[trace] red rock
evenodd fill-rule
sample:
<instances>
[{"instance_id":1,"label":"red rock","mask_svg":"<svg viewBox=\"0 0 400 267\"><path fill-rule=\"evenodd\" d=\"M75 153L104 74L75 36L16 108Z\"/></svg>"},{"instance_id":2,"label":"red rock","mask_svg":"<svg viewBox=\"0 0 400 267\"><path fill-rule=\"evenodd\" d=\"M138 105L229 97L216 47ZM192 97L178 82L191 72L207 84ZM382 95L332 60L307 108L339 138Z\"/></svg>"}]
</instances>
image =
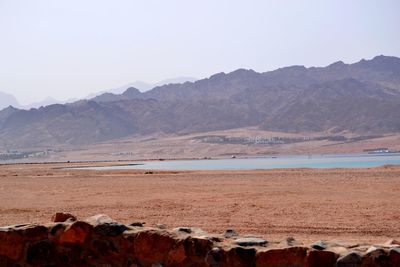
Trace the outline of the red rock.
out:
<instances>
[{"instance_id":1,"label":"red rock","mask_svg":"<svg viewBox=\"0 0 400 267\"><path fill-rule=\"evenodd\" d=\"M249 246L263 246L267 244L269 242L265 240L257 237L242 237L244 238L239 238L234 241L235 244L246 247Z\"/></svg>"},{"instance_id":2,"label":"red rock","mask_svg":"<svg viewBox=\"0 0 400 267\"><path fill-rule=\"evenodd\" d=\"M223 260L224 256L224 252L221 248L217 247L215 247L207 253L206 260L208 266L213 267L218 267L222 264L220 264Z\"/></svg>"},{"instance_id":3,"label":"red rock","mask_svg":"<svg viewBox=\"0 0 400 267\"><path fill-rule=\"evenodd\" d=\"M318 267L322 266L327 267L333 267L335 266L338 255L333 252L329 251L314 250L310 250L308 253L305 266L308 267Z\"/></svg>"},{"instance_id":4,"label":"red rock","mask_svg":"<svg viewBox=\"0 0 400 267\"><path fill-rule=\"evenodd\" d=\"M32 265L37 266L37 265L42 266L50 263L54 254L54 248L51 242L47 241L40 241L29 245L29 246L27 250L27 262Z\"/></svg>"},{"instance_id":5,"label":"red rock","mask_svg":"<svg viewBox=\"0 0 400 267\"><path fill-rule=\"evenodd\" d=\"M206 257L208 253L212 248L213 244L213 242L206 237L191 237L193 236L186 238L184 241L185 255L186 257L184 262L184 266L207 266L206 261Z\"/></svg>"},{"instance_id":6,"label":"red rock","mask_svg":"<svg viewBox=\"0 0 400 267\"><path fill-rule=\"evenodd\" d=\"M56 242L58 241L61 235L65 230L67 226L65 224L59 223L50 227L49 232L49 240Z\"/></svg>"},{"instance_id":7,"label":"red rock","mask_svg":"<svg viewBox=\"0 0 400 267\"><path fill-rule=\"evenodd\" d=\"M389 255L390 259L392 264L392 266L400 266L400 248L392 248L391 250L390 248Z\"/></svg>"},{"instance_id":8,"label":"red rock","mask_svg":"<svg viewBox=\"0 0 400 267\"><path fill-rule=\"evenodd\" d=\"M356 252L352 251L340 257L337 261L336 266L339 267L357 267L361 265L362 257L362 255L358 252Z\"/></svg>"},{"instance_id":9,"label":"red rock","mask_svg":"<svg viewBox=\"0 0 400 267\"><path fill-rule=\"evenodd\" d=\"M213 243L207 238L206 238L189 237L185 239L185 250L188 256L192 256L205 257L210 250L211 250Z\"/></svg>"},{"instance_id":10,"label":"red rock","mask_svg":"<svg viewBox=\"0 0 400 267\"><path fill-rule=\"evenodd\" d=\"M3 267L15 267L15 264L13 260L12 260L7 257L0 255L0 266Z\"/></svg>"},{"instance_id":11,"label":"red rock","mask_svg":"<svg viewBox=\"0 0 400 267\"><path fill-rule=\"evenodd\" d=\"M168 255L167 264L170 265L175 265L179 264L182 265L182 264L185 260L187 256L186 257L185 245L183 240L179 241L178 241L173 248L169 251Z\"/></svg>"},{"instance_id":12,"label":"red rock","mask_svg":"<svg viewBox=\"0 0 400 267\"><path fill-rule=\"evenodd\" d=\"M330 247L323 249L322 245L317 247L322 250L317 250L299 245L290 246L296 242L291 238L280 243L272 242L259 246L258 240L243 239L236 242L231 238L225 239L221 236L217 237L209 235L197 228L179 228L172 230L164 230L153 228L139 227L131 228L114 221L106 215L97 215L85 221L78 221L71 223L55 223L47 225L18 225L0 228L0 267L31 266L133 266L163 266L178 267L182 266L201 267L312 267L347 267L351 266L364 267L400 267L400 248L390 244L390 248L382 246L371 246L363 245L356 248Z\"/></svg>"},{"instance_id":13,"label":"red rock","mask_svg":"<svg viewBox=\"0 0 400 267\"><path fill-rule=\"evenodd\" d=\"M224 267L243 267L254 266L256 253L256 249L252 248L235 247L233 248L223 254L221 262L219 266Z\"/></svg>"},{"instance_id":14,"label":"red rock","mask_svg":"<svg viewBox=\"0 0 400 267\"><path fill-rule=\"evenodd\" d=\"M291 248L273 249L263 251L259 251L256 256L256 267L284 267L288 266L295 267L301 267L305 266L308 248L304 247L289 247Z\"/></svg>"},{"instance_id":15,"label":"red rock","mask_svg":"<svg viewBox=\"0 0 400 267\"><path fill-rule=\"evenodd\" d=\"M53 215L51 219L52 222L64 222L68 220L75 221L78 219L73 215L69 213L58 212Z\"/></svg>"},{"instance_id":16,"label":"red rock","mask_svg":"<svg viewBox=\"0 0 400 267\"><path fill-rule=\"evenodd\" d=\"M59 241L62 243L73 243L71 244L78 243L83 244L90 233L93 227L89 224L85 222L81 221L77 221L72 224L66 228L64 232L60 235Z\"/></svg>"},{"instance_id":17,"label":"red rock","mask_svg":"<svg viewBox=\"0 0 400 267\"><path fill-rule=\"evenodd\" d=\"M5 256L10 259L13 260L17 261L21 259L22 258L25 247L25 243L22 235L16 231L12 230L11 231L7 229L7 230L4 231L0 230L0 255Z\"/></svg>"},{"instance_id":18,"label":"red rock","mask_svg":"<svg viewBox=\"0 0 400 267\"><path fill-rule=\"evenodd\" d=\"M45 239L48 237L48 227L41 225L27 225L17 229L21 233L24 238L25 239L31 241L36 241L40 240Z\"/></svg>"},{"instance_id":19,"label":"red rock","mask_svg":"<svg viewBox=\"0 0 400 267\"><path fill-rule=\"evenodd\" d=\"M145 265L154 263L159 262L165 263L167 261L169 253L174 247L178 240L172 235L166 231L162 230L146 230L144 231L138 232L134 238L134 253L135 257L141 259L141 261L145 263Z\"/></svg>"},{"instance_id":20,"label":"red rock","mask_svg":"<svg viewBox=\"0 0 400 267\"><path fill-rule=\"evenodd\" d=\"M361 266L364 267L387 267L392 266L391 261L389 255L386 250L380 247L372 246L366 251L366 254L362 257L362 262Z\"/></svg>"}]
</instances>

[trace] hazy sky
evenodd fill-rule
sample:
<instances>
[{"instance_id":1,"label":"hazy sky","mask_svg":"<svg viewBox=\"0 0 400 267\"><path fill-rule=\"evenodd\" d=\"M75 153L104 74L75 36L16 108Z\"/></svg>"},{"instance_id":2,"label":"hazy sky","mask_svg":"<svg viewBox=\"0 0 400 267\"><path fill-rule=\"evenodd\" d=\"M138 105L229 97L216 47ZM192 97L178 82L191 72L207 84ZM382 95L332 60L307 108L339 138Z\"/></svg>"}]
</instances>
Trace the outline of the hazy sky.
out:
<instances>
[{"instance_id":1,"label":"hazy sky","mask_svg":"<svg viewBox=\"0 0 400 267\"><path fill-rule=\"evenodd\" d=\"M106 1L98 0L0 0L0 90L13 94L23 103L33 102L49 96L61 99L84 96L90 93L119 86L138 80L153 82L179 76L205 77L217 72L227 72L240 68L250 68L260 72L290 65L324 66L340 59L350 64L363 58L371 58L379 54L400 56L400 0L292 0L279 0L273 1L259 0L167 0L110 0Z\"/></svg>"}]
</instances>

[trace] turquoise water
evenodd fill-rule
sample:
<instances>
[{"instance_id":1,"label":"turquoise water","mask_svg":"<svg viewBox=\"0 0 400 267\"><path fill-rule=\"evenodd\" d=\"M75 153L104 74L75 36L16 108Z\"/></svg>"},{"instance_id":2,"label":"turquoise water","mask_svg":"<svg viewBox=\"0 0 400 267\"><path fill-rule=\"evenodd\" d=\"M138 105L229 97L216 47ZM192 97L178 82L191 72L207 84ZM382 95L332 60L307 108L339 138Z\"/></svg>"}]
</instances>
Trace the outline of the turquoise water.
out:
<instances>
[{"instance_id":1,"label":"turquoise water","mask_svg":"<svg viewBox=\"0 0 400 267\"><path fill-rule=\"evenodd\" d=\"M394 153L392 154L381 154L339 155L287 156L269 157L247 158L221 159L182 160L166 161L155 161L133 162L132 164L119 166L94 167L82 168L93 170L118 170L135 169L158 170L246 170L265 169L288 168L356 168L375 167L390 164L400 164L400 153Z\"/></svg>"}]
</instances>

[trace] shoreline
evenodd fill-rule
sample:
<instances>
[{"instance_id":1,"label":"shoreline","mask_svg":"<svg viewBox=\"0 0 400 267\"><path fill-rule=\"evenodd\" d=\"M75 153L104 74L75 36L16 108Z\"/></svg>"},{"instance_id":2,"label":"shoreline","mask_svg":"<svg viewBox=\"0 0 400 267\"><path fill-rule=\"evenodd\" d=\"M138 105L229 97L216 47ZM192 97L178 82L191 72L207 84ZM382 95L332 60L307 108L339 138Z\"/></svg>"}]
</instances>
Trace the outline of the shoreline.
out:
<instances>
[{"instance_id":1,"label":"shoreline","mask_svg":"<svg viewBox=\"0 0 400 267\"><path fill-rule=\"evenodd\" d=\"M170 171L220 171L224 170L228 171L249 170L286 169L324 169L341 168L345 169L358 168L367 168L378 167L388 165L400 165L400 153L386 153L384 154L349 154L311 155L287 155L283 156L253 157L210 158L182 159L164 159L145 161L133 161L112 165L105 165L70 167L71 169L82 170L92 170L96 171L105 170L129 170ZM373 158L377 160L369 162L363 159ZM381 162L378 161L384 157L389 160ZM223 164L219 167L215 164L219 161ZM352 162L351 159L359 159L359 161ZM258 162L263 159L265 162ZM297 160L303 161L301 164ZM256 162L251 162L252 159Z\"/></svg>"},{"instance_id":2,"label":"shoreline","mask_svg":"<svg viewBox=\"0 0 400 267\"><path fill-rule=\"evenodd\" d=\"M296 154L275 154L236 156L235 158L229 157L211 157L207 158L197 157L185 157L177 158L179 157L167 158L155 158L133 159L105 160L80 160L58 161L31 161L27 162L16 160L18 161L0 161L0 166L19 165L42 165L65 164L81 164L85 163L90 164L104 163L104 165L96 166L95 167L121 166L142 165L141 162L182 161L199 161L208 160L212 161L217 160L242 159L252 159L283 158L299 158L303 157L320 158L328 158L343 157L347 158L356 157L374 157L372 156L380 157L400 156L400 152L374 153L369 153L362 152L358 153L334 153ZM113 165L109 165L109 163L120 163ZM352 168L366 168L364 167L349 167ZM385 165L373 166L374 167L380 167ZM86 166L80 166L77 168L83 168ZM86 167L93 167L91 164ZM397 165L395 164L388 164L387 165ZM246 169L250 171L254 169ZM291 167L286 169L292 169ZM313 167L308 169L314 169Z\"/></svg>"},{"instance_id":3,"label":"shoreline","mask_svg":"<svg viewBox=\"0 0 400 267\"><path fill-rule=\"evenodd\" d=\"M233 153L226 153L226 155L214 156L201 156L167 157L163 157L157 158L153 157L143 158L134 158L112 159L84 160L52 160L44 158L35 158L37 160L25 161L26 158L19 159L13 160L0 160L0 165L27 164L52 164L75 163L118 162L157 161L166 161L189 160L211 160L230 159L234 156L239 159L264 158L287 158L308 156L315 157L333 157L338 156L342 157L365 156L391 156L400 155L400 150L398 151L394 151L378 153L372 153L363 151L355 152L349 152L345 153L341 152L334 152L326 153L320 152L306 153L302 152L298 153L281 153L249 154L244 154L232 152Z\"/></svg>"}]
</instances>

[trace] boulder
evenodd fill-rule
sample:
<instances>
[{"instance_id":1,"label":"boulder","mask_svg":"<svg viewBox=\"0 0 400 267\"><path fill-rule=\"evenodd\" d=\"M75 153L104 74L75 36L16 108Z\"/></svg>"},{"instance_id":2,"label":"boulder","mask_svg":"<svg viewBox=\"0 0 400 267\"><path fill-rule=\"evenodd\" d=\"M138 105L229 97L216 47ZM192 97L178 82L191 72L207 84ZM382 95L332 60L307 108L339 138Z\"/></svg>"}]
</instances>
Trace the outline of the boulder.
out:
<instances>
[{"instance_id":1,"label":"boulder","mask_svg":"<svg viewBox=\"0 0 400 267\"><path fill-rule=\"evenodd\" d=\"M63 233L61 234L59 239L60 243L65 244L83 244L91 233L93 229L93 226L83 221L76 221L67 227Z\"/></svg>"},{"instance_id":2,"label":"boulder","mask_svg":"<svg viewBox=\"0 0 400 267\"><path fill-rule=\"evenodd\" d=\"M263 246L267 244L268 243L266 240L256 237L242 237L244 238L239 238L234 241L234 243L240 246L245 246L243 247L252 246Z\"/></svg>"},{"instance_id":3,"label":"boulder","mask_svg":"<svg viewBox=\"0 0 400 267\"><path fill-rule=\"evenodd\" d=\"M299 246L303 246L303 243L300 242L296 240L292 237L288 237L286 238L280 242L279 241L279 246L282 247Z\"/></svg>"},{"instance_id":4,"label":"boulder","mask_svg":"<svg viewBox=\"0 0 400 267\"><path fill-rule=\"evenodd\" d=\"M113 222L109 223L104 223L96 225L93 230L94 233L99 235L111 237L115 237L120 235L125 231L129 229L128 227L122 224L116 222Z\"/></svg>"},{"instance_id":5,"label":"boulder","mask_svg":"<svg viewBox=\"0 0 400 267\"><path fill-rule=\"evenodd\" d=\"M305 266L308 267L318 267L322 266L327 267L333 267L335 266L338 255L333 252L329 251L317 250L310 250L308 253Z\"/></svg>"},{"instance_id":6,"label":"boulder","mask_svg":"<svg viewBox=\"0 0 400 267\"><path fill-rule=\"evenodd\" d=\"M362 266L365 267L371 266L371 267L375 266L380 267L387 267L391 266L390 259L389 255L388 254L383 248L374 246L371 246L366 252L366 253L362 259Z\"/></svg>"},{"instance_id":7,"label":"boulder","mask_svg":"<svg viewBox=\"0 0 400 267\"><path fill-rule=\"evenodd\" d=\"M356 267L361 266L362 258L362 256L357 252L351 252L341 257L337 260L336 266L339 267Z\"/></svg>"},{"instance_id":8,"label":"boulder","mask_svg":"<svg viewBox=\"0 0 400 267\"><path fill-rule=\"evenodd\" d=\"M25 242L23 237L21 233L11 229L0 228L0 255L15 261L17 261L21 259L23 255L23 253L25 249Z\"/></svg>"},{"instance_id":9,"label":"boulder","mask_svg":"<svg viewBox=\"0 0 400 267\"><path fill-rule=\"evenodd\" d=\"M77 220L76 216L73 215L69 213L59 212L53 215L51 219L52 222L66 222L68 220L72 222Z\"/></svg>"},{"instance_id":10,"label":"boulder","mask_svg":"<svg viewBox=\"0 0 400 267\"><path fill-rule=\"evenodd\" d=\"M218 267L220 266L222 261L223 261L224 256L224 252L221 248L217 247L215 247L209 251L208 252L206 256L206 263L211 267Z\"/></svg>"},{"instance_id":11,"label":"boulder","mask_svg":"<svg viewBox=\"0 0 400 267\"><path fill-rule=\"evenodd\" d=\"M164 230L146 230L148 229L136 233L133 237L134 247L134 253L133 253L136 258L140 258L144 265L150 265L157 262L160 263L165 263L167 260L170 251L176 246L179 241L175 236L168 232Z\"/></svg>"},{"instance_id":12,"label":"boulder","mask_svg":"<svg viewBox=\"0 0 400 267\"><path fill-rule=\"evenodd\" d=\"M44 240L33 243L31 244L30 244L27 250L27 262L32 265L36 266L40 266L49 265L54 261L55 249L53 245L50 241Z\"/></svg>"},{"instance_id":13,"label":"boulder","mask_svg":"<svg viewBox=\"0 0 400 267\"><path fill-rule=\"evenodd\" d=\"M256 267L284 267L288 266L295 267L301 267L305 266L307 255L308 248L304 247L288 247L290 248L272 249L262 251L258 251L256 257Z\"/></svg>"},{"instance_id":14,"label":"boulder","mask_svg":"<svg viewBox=\"0 0 400 267\"><path fill-rule=\"evenodd\" d=\"M400 266L400 248L393 248L389 250L389 256L392 263L392 266Z\"/></svg>"},{"instance_id":15,"label":"boulder","mask_svg":"<svg viewBox=\"0 0 400 267\"><path fill-rule=\"evenodd\" d=\"M235 230L229 229L228 230L227 229L223 235L225 238L230 238L239 236L239 235Z\"/></svg>"},{"instance_id":16,"label":"boulder","mask_svg":"<svg viewBox=\"0 0 400 267\"><path fill-rule=\"evenodd\" d=\"M244 267L255 266L256 253L256 249L254 248L234 247L232 248L231 248L227 251L223 253L222 262L221 260L220 266L223 267Z\"/></svg>"},{"instance_id":17,"label":"boulder","mask_svg":"<svg viewBox=\"0 0 400 267\"><path fill-rule=\"evenodd\" d=\"M86 219L85 220L85 221L93 226L97 226L97 225L106 223L110 223L117 222L111 218L107 215L103 214L99 214L90 217Z\"/></svg>"},{"instance_id":18,"label":"boulder","mask_svg":"<svg viewBox=\"0 0 400 267\"><path fill-rule=\"evenodd\" d=\"M146 222L131 222L133 223L129 224L129 226L136 227L144 227L145 223Z\"/></svg>"},{"instance_id":19,"label":"boulder","mask_svg":"<svg viewBox=\"0 0 400 267\"><path fill-rule=\"evenodd\" d=\"M197 227L180 227L172 229L172 231L179 235L180 234L188 234L192 236L203 237L208 236L208 233Z\"/></svg>"},{"instance_id":20,"label":"boulder","mask_svg":"<svg viewBox=\"0 0 400 267\"><path fill-rule=\"evenodd\" d=\"M324 249L328 248L328 243L324 241L321 240L316 242L312 244L311 243L311 248L318 250L326 250Z\"/></svg>"}]
</instances>

